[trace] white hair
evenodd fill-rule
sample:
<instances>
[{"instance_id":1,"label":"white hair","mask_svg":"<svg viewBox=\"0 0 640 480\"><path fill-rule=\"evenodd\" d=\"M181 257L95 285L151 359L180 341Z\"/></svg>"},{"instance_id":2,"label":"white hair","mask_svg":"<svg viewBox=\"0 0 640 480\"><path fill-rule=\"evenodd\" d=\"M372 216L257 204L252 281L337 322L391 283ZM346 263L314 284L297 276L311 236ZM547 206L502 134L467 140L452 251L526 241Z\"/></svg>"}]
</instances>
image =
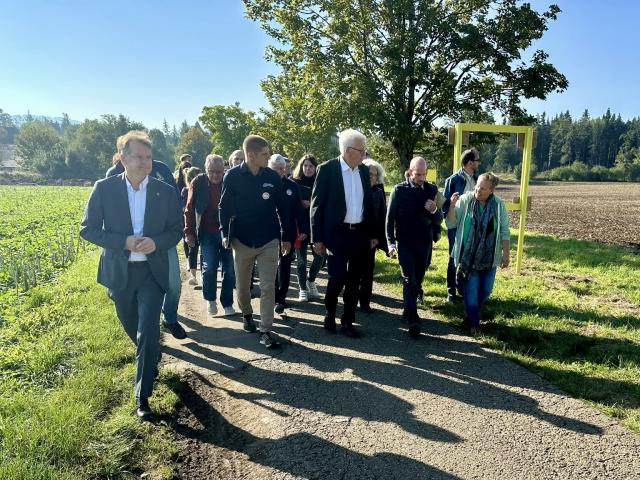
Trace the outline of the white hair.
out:
<instances>
[{"instance_id":1,"label":"white hair","mask_svg":"<svg viewBox=\"0 0 640 480\"><path fill-rule=\"evenodd\" d=\"M209 164L213 163L217 163L224 166L224 162L223 158L219 155L215 154L211 154L206 157L205 162L205 170Z\"/></svg>"},{"instance_id":2,"label":"white hair","mask_svg":"<svg viewBox=\"0 0 640 480\"><path fill-rule=\"evenodd\" d=\"M378 176L378 182L376 183L383 184L386 176L386 173L383 167L376 161L372 159L368 158L368 159L363 160L363 164L368 167L373 167L377 170Z\"/></svg>"},{"instance_id":3,"label":"white hair","mask_svg":"<svg viewBox=\"0 0 640 480\"><path fill-rule=\"evenodd\" d=\"M341 132L339 136L339 146L341 154L344 155L347 148L351 147L355 144L356 140L361 140L364 142L366 141L366 137L361 133L353 129L348 129Z\"/></svg>"},{"instance_id":4,"label":"white hair","mask_svg":"<svg viewBox=\"0 0 640 480\"><path fill-rule=\"evenodd\" d=\"M274 154L273 156L272 154L268 162L268 164L269 168L273 168L277 163L285 164L285 166L287 162L284 158L284 157L278 154Z\"/></svg>"}]
</instances>

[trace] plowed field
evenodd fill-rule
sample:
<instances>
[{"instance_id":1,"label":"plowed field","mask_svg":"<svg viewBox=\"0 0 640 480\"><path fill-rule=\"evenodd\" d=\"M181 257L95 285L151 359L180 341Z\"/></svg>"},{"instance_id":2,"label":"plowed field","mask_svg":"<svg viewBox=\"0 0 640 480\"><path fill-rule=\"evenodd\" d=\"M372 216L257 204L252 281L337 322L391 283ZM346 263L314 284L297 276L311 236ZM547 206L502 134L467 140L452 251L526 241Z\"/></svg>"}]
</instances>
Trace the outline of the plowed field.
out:
<instances>
[{"instance_id":1,"label":"plowed field","mask_svg":"<svg viewBox=\"0 0 640 480\"><path fill-rule=\"evenodd\" d=\"M567 238L570 237L580 239L640 248L640 183L580 183L549 182L542 184L530 184L528 197L532 197L532 210L526 214L526 230ZM504 184L496 188L496 194L507 202L512 202L513 197L519 195L519 184ZM519 228L519 212L509 212L510 227Z\"/></svg>"}]
</instances>

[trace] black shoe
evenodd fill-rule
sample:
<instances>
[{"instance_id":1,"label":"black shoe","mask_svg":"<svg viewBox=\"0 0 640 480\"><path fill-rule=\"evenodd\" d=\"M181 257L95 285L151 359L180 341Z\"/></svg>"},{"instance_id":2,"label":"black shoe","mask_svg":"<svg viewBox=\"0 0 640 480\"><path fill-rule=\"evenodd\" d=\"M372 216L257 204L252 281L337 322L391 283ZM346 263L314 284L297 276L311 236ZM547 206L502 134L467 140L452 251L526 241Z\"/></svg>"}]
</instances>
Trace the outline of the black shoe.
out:
<instances>
[{"instance_id":1,"label":"black shoe","mask_svg":"<svg viewBox=\"0 0 640 480\"><path fill-rule=\"evenodd\" d=\"M271 335L270 332L262 332L260 336L260 343L268 348L274 348L278 346L279 346L279 342L274 339Z\"/></svg>"},{"instance_id":2,"label":"black shoe","mask_svg":"<svg viewBox=\"0 0 640 480\"><path fill-rule=\"evenodd\" d=\"M136 412L141 421L150 421L152 413L149 405L148 398L139 398L137 402L137 410Z\"/></svg>"},{"instance_id":3,"label":"black shoe","mask_svg":"<svg viewBox=\"0 0 640 480\"><path fill-rule=\"evenodd\" d=\"M416 303L419 305L423 304L423 293L421 292L417 295L416 299Z\"/></svg>"},{"instance_id":4,"label":"black shoe","mask_svg":"<svg viewBox=\"0 0 640 480\"><path fill-rule=\"evenodd\" d=\"M331 315L327 313L324 318L324 327L327 331L334 332L336 331L336 325L335 316Z\"/></svg>"},{"instance_id":5,"label":"black shoe","mask_svg":"<svg viewBox=\"0 0 640 480\"><path fill-rule=\"evenodd\" d=\"M286 305L277 303L275 306L275 309L274 309L276 313L281 314L285 311L285 306Z\"/></svg>"},{"instance_id":6,"label":"black shoe","mask_svg":"<svg viewBox=\"0 0 640 480\"><path fill-rule=\"evenodd\" d=\"M421 330L419 325L411 325L408 330L410 335L414 338L418 338L420 336Z\"/></svg>"},{"instance_id":7,"label":"black shoe","mask_svg":"<svg viewBox=\"0 0 640 480\"><path fill-rule=\"evenodd\" d=\"M256 326L253 322L252 315L248 315L243 317L243 327L244 331L248 333L252 333L256 331Z\"/></svg>"},{"instance_id":8,"label":"black shoe","mask_svg":"<svg viewBox=\"0 0 640 480\"><path fill-rule=\"evenodd\" d=\"M369 306L361 306L360 309L364 312L368 314L371 314L375 311Z\"/></svg>"},{"instance_id":9,"label":"black shoe","mask_svg":"<svg viewBox=\"0 0 640 480\"><path fill-rule=\"evenodd\" d=\"M358 338L361 336L358 330L353 327L353 325L342 325L341 330L344 333L350 338Z\"/></svg>"},{"instance_id":10,"label":"black shoe","mask_svg":"<svg viewBox=\"0 0 640 480\"><path fill-rule=\"evenodd\" d=\"M163 327L164 327L170 331L174 338L181 340L187 338L187 333L179 322L167 323L163 321L162 323Z\"/></svg>"}]
</instances>

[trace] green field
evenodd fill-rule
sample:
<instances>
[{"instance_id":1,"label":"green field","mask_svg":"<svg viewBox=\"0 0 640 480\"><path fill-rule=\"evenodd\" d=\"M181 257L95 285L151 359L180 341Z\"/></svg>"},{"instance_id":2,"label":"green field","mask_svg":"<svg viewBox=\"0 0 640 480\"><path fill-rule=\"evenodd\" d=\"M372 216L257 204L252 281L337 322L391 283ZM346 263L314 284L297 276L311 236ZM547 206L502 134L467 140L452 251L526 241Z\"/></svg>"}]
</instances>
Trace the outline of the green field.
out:
<instances>
[{"instance_id":1,"label":"green field","mask_svg":"<svg viewBox=\"0 0 640 480\"><path fill-rule=\"evenodd\" d=\"M79 254L88 246L79 236L79 227L83 211L91 189L86 187L18 186L0 186L0 277L0 319L8 317L10 305L15 305L15 300L34 286L45 284L54 280L59 272L73 262Z\"/></svg>"}]
</instances>

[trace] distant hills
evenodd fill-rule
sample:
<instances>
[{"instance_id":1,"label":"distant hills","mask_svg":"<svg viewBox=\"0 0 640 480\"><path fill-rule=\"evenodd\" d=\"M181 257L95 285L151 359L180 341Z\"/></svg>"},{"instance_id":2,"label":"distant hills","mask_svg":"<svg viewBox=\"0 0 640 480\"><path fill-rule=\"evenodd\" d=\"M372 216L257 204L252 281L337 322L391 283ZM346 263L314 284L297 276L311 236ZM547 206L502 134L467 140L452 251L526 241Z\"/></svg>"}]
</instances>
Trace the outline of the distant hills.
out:
<instances>
[{"instance_id":1,"label":"distant hills","mask_svg":"<svg viewBox=\"0 0 640 480\"><path fill-rule=\"evenodd\" d=\"M43 121L46 119L50 122L57 122L59 125L62 121L63 117L55 117L39 115L34 115L30 115L35 119ZM23 115L11 115L14 124L18 127L23 123L24 123L27 117L27 113ZM75 120L70 119L71 124L79 124L83 122Z\"/></svg>"}]
</instances>

